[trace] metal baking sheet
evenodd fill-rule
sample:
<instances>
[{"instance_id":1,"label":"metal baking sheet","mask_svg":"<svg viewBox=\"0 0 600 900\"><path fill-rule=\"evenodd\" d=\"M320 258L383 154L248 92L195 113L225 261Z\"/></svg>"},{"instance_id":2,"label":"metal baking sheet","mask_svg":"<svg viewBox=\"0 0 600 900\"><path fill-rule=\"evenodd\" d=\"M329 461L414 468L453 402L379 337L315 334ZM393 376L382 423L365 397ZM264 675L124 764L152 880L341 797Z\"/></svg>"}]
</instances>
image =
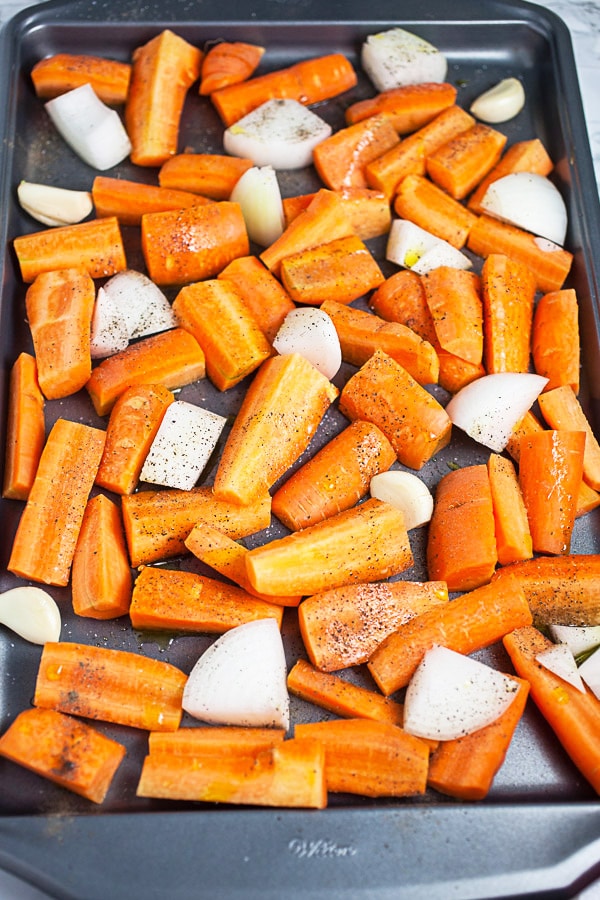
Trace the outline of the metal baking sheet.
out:
<instances>
[{"instance_id":1,"label":"metal baking sheet","mask_svg":"<svg viewBox=\"0 0 600 900\"><path fill-rule=\"evenodd\" d=\"M58 898L168 898L211 897L409 898L570 897L600 874L600 801L555 741L549 727L530 706L487 800L477 804L457 803L431 791L418 800L372 801L340 794L325 811L274 810L149 801L134 797L146 735L101 723L97 727L126 744L128 752L103 805L98 808L7 761L0 759L0 866ZM502 126L510 142L539 136L555 162L554 178L566 200L569 213L568 246L576 255L568 285L576 288L581 306L585 409L597 426L600 395L600 343L598 265L592 252L600 246L600 212L570 39L564 23L548 10L528 3L475 0L373 0L259 0L228 5L212 0L98 0L94 3L53 0L18 15L4 28L0 40L0 224L1 344L0 445L4 440L8 372L19 351L32 348L24 311L24 291L11 245L13 236L39 229L18 207L15 190L21 178L89 190L94 174L59 140L33 91L28 73L39 58L59 51L93 53L128 60L133 49L168 26L196 45L222 37L259 43L267 48L260 71L333 50L344 52L359 70L359 48L366 35L399 24L438 45L449 59L448 80L457 86L462 106L503 77L515 75L526 85L527 105L517 119ZM63 638L142 652L171 662L187 671L209 642L205 636L155 636L133 632L126 618L107 623L75 618L66 590L53 590L63 612ZM40 650L0 627L0 731L31 703ZM221 126L209 103L191 92L184 112L181 145L196 151L221 152ZM484 460L482 448L457 436L449 449L435 458L422 473L433 487L449 464ZM0 590L19 584L5 569L22 504L13 501L1 501ZM221 396L206 382L185 389L180 396L232 413L238 408L245 385ZM60 415L99 424L85 395L47 404L47 426ZM600 517L596 511L578 522L572 549L600 553ZM362 75L352 93L319 106L319 112L335 126L342 125L345 104L375 92ZM312 190L319 183L311 169L281 175L283 195ZM283 629L289 664L303 651L292 613L286 613ZM402 577L423 578L423 533L411 534L417 565ZM129 266L142 267L135 229L125 229ZM292 700L294 721L319 717L316 707ZM126 177L154 181L156 172L123 165L117 169ZM341 425L334 412L327 420L310 452ZM500 647L482 657L509 666ZM194 562L185 558L169 563L194 569ZM381 257L382 241L372 244Z\"/></svg>"}]
</instances>

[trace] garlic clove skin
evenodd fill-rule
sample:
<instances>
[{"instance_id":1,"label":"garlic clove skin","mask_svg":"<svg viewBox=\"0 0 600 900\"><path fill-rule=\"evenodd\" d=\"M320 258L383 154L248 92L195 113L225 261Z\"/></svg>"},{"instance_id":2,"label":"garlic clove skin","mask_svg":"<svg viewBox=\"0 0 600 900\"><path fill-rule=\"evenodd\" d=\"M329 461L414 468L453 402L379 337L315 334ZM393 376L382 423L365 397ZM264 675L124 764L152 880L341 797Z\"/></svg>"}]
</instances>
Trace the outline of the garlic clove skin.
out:
<instances>
[{"instance_id":1,"label":"garlic clove skin","mask_svg":"<svg viewBox=\"0 0 600 900\"><path fill-rule=\"evenodd\" d=\"M91 193L24 181L21 181L17 189L18 200L22 208L33 218L43 224L54 227L78 223L87 217L93 210L93 203Z\"/></svg>"},{"instance_id":2,"label":"garlic clove skin","mask_svg":"<svg viewBox=\"0 0 600 900\"><path fill-rule=\"evenodd\" d=\"M470 106L470 112L478 119L489 124L497 124L508 121L516 116L524 107L526 98L522 83L517 78L511 77L502 80L497 84L479 96Z\"/></svg>"},{"instance_id":3,"label":"garlic clove skin","mask_svg":"<svg viewBox=\"0 0 600 900\"><path fill-rule=\"evenodd\" d=\"M57 604L48 592L40 588L32 586L21 586L0 593L0 623L7 627L29 642L42 645L47 642L59 640L61 628L61 616Z\"/></svg>"}]
</instances>

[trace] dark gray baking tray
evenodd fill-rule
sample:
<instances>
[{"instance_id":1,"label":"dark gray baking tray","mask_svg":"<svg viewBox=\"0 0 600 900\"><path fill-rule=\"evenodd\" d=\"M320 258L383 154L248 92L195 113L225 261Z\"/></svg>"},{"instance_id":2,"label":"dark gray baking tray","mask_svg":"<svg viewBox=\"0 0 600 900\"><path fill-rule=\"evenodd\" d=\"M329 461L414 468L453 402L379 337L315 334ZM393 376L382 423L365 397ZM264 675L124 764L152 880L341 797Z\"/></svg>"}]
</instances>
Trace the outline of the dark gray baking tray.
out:
<instances>
[{"instance_id":1,"label":"dark gray baking tray","mask_svg":"<svg viewBox=\"0 0 600 900\"><path fill-rule=\"evenodd\" d=\"M105 802L99 809L4 760L0 760L0 866L57 898L189 898L194 897L421 898L570 897L600 875L600 801L580 776L534 708L529 708L487 801L472 805L454 802L432 792L417 800L375 802L344 796L332 797L330 807L323 812L215 807L201 804L173 804L136 799L134 792L146 736L106 725L97 727L125 742L129 751ZM344 52L357 67L361 42L367 34L398 24L417 32L441 48L449 59L448 79L456 84L462 105L505 76L522 78L528 95L525 111L504 127L510 141L540 136L557 165L553 176L568 202L569 223L568 245L576 257L568 285L576 288L581 303L585 407L595 424L600 393L599 271L591 250L600 247L600 212L569 35L562 21L541 6L497 0L373 0L258 0L248 3L106 0L75 2L55 0L17 15L2 31L0 49L0 222L1 344L0 443L4 440L7 373L19 350L32 348L23 308L24 292L10 242L14 236L40 227L20 211L14 193L21 178L88 190L94 174L59 141L32 89L28 72L39 58L58 51L87 52L127 59L134 48L168 26L197 45L221 36L265 45L262 71L335 49ZM204 636L153 636L133 633L126 618L109 623L74 619L67 591L55 591L63 613L63 638L140 651L189 669L208 642ZM0 731L31 703L40 650L0 628ZM220 152L221 127L208 102L191 95L184 116L181 147ZM458 438L421 473L433 486L450 463L483 460L483 449ZM19 583L5 569L21 503L1 501L0 590ZM236 411L244 386L220 396L206 382L186 389L182 395L219 410ZM578 522L572 549L600 553L600 517L595 513ZM96 422L85 396L48 404L48 424L60 415ZM322 105L318 112L340 126L346 103L374 92L363 77L349 96ZM310 190L318 181L308 170L281 176L283 193ZM291 615L285 618L283 631L290 663L302 650ZM418 564L403 577L424 578L422 534L412 537ZM140 266L135 230L126 231L130 266ZM295 700L292 713L295 721L318 716L314 708ZM122 165L123 176L154 180L156 173ZM316 442L341 425L334 412ZM496 647L484 655L507 667L503 651ZM170 564L194 567L188 559Z\"/></svg>"}]
</instances>

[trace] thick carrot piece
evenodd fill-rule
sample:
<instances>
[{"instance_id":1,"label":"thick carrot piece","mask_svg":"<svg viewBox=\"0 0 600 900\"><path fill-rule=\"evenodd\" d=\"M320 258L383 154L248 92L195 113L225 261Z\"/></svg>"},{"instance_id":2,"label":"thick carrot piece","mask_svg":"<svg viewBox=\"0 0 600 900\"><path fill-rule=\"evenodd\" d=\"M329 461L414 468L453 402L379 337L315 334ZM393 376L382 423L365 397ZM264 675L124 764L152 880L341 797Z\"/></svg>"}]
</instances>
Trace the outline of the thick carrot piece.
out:
<instances>
[{"instance_id":1,"label":"thick carrot piece","mask_svg":"<svg viewBox=\"0 0 600 900\"><path fill-rule=\"evenodd\" d=\"M111 357L106 358L93 370L86 387L98 416L110 413L116 401L128 388L141 385L160 385L171 390L205 377L206 370L204 353L192 334L181 328L175 328L138 341Z\"/></svg>"},{"instance_id":2,"label":"thick carrot piece","mask_svg":"<svg viewBox=\"0 0 600 900\"><path fill-rule=\"evenodd\" d=\"M252 504L244 506L221 500L214 495L211 487L202 486L186 491L175 489L139 492L122 497L122 512L131 565L136 567L187 553L184 541L197 523L206 522L235 540L269 527L271 519L271 496L265 493Z\"/></svg>"},{"instance_id":3,"label":"thick carrot piece","mask_svg":"<svg viewBox=\"0 0 600 900\"><path fill-rule=\"evenodd\" d=\"M252 78L240 84L226 87L211 94L211 99L226 127L231 125L260 105L273 98L294 99L308 106L336 96L354 87L357 81L357 76L349 61L342 54L334 53L302 61L289 67Z\"/></svg>"},{"instance_id":4,"label":"thick carrot piece","mask_svg":"<svg viewBox=\"0 0 600 900\"><path fill-rule=\"evenodd\" d=\"M374 314L327 299L321 305L321 309L329 315L332 320L338 336L344 361L359 367L366 363L378 348L403 367L419 385L437 384L439 373L439 360L435 348L410 328L398 322L388 322Z\"/></svg>"},{"instance_id":5,"label":"thick carrot piece","mask_svg":"<svg viewBox=\"0 0 600 900\"><path fill-rule=\"evenodd\" d=\"M426 172L426 158L449 140L473 126L475 119L459 106L451 105L426 124L405 138L396 146L365 166L365 177L370 187L380 190L389 198L393 197L397 187L403 178L410 174L424 176Z\"/></svg>"},{"instance_id":6,"label":"thick carrot piece","mask_svg":"<svg viewBox=\"0 0 600 900\"><path fill-rule=\"evenodd\" d=\"M580 378L580 343L577 294L573 288L547 293L538 300L533 317L532 336L532 352L535 371L549 380L544 389L551 390L562 385L569 385L575 394L579 394Z\"/></svg>"},{"instance_id":7,"label":"thick carrot piece","mask_svg":"<svg viewBox=\"0 0 600 900\"><path fill-rule=\"evenodd\" d=\"M339 716L347 718L366 718L402 726L403 718L403 705L382 696L378 693L353 684L338 676L321 672L305 660L299 659L288 674L287 685L290 692L301 699L315 704Z\"/></svg>"},{"instance_id":8,"label":"thick carrot piece","mask_svg":"<svg viewBox=\"0 0 600 900\"><path fill-rule=\"evenodd\" d=\"M39 274L27 290L25 300L27 315L33 340L40 388L47 399L59 399L69 396L84 387L91 374L90 333L95 297L94 281L85 271L78 269L64 269Z\"/></svg>"},{"instance_id":9,"label":"thick carrot piece","mask_svg":"<svg viewBox=\"0 0 600 900\"><path fill-rule=\"evenodd\" d=\"M507 577L500 584L496 581L463 594L451 602L410 619L382 642L370 658L368 668L383 694L387 696L406 685L427 651L437 643L463 654L469 654L495 643L510 631L532 623L532 615L523 590L518 581Z\"/></svg>"},{"instance_id":10,"label":"thick carrot piece","mask_svg":"<svg viewBox=\"0 0 600 900\"><path fill-rule=\"evenodd\" d=\"M319 176L325 185L334 191L350 187L366 188L365 166L399 143L399 137L392 123L385 116L375 115L336 131L329 137L319 143L313 150L313 162Z\"/></svg>"},{"instance_id":11,"label":"thick carrot piece","mask_svg":"<svg viewBox=\"0 0 600 900\"><path fill-rule=\"evenodd\" d=\"M136 579L129 611L132 625L135 629L148 630L176 631L186 633L196 633L201 632L219 634L245 623L266 618L273 618L281 626L283 607L256 598L240 588L196 573L144 566Z\"/></svg>"},{"instance_id":12,"label":"thick carrot piece","mask_svg":"<svg viewBox=\"0 0 600 900\"><path fill-rule=\"evenodd\" d=\"M55 709L63 713L120 724L152 731L175 731L179 726L182 714L182 695L187 676L175 666L136 653L80 643L47 642L43 649L35 687L34 706Z\"/></svg>"},{"instance_id":13,"label":"thick carrot piece","mask_svg":"<svg viewBox=\"0 0 600 900\"><path fill-rule=\"evenodd\" d=\"M426 158L426 171L430 178L453 197L458 200L464 199L490 170L496 165L506 144L507 136L488 125L478 122L470 129L451 139Z\"/></svg>"},{"instance_id":14,"label":"thick carrot piece","mask_svg":"<svg viewBox=\"0 0 600 900\"><path fill-rule=\"evenodd\" d=\"M288 529L295 531L316 523L353 506L368 494L371 477L388 470L396 459L393 447L378 427L368 422L356 421L345 428L320 449L317 453L286 480L273 496L272 511Z\"/></svg>"},{"instance_id":15,"label":"thick carrot piece","mask_svg":"<svg viewBox=\"0 0 600 900\"><path fill-rule=\"evenodd\" d=\"M503 254L492 253L485 261L481 273L483 308L483 320L485 347L483 361L487 373L512 372L528 372L531 352L531 337L536 283L532 272L522 263Z\"/></svg>"},{"instance_id":16,"label":"thick carrot piece","mask_svg":"<svg viewBox=\"0 0 600 900\"><path fill-rule=\"evenodd\" d=\"M124 104L127 98L131 75L131 64L98 56L82 54L57 53L36 62L31 71L31 76L36 96L43 99L51 99L85 84L89 83L98 97L107 105L117 105Z\"/></svg>"},{"instance_id":17,"label":"thick carrot piece","mask_svg":"<svg viewBox=\"0 0 600 900\"><path fill-rule=\"evenodd\" d=\"M534 139L517 142L509 147L498 162L480 182L469 198L467 206L475 213L483 213L481 202L489 185L494 181L506 175L525 171L545 176L549 175L553 168L553 163L539 137Z\"/></svg>"},{"instance_id":18,"label":"thick carrot piece","mask_svg":"<svg viewBox=\"0 0 600 900\"><path fill-rule=\"evenodd\" d=\"M129 180L97 175L92 184L92 197L96 214L99 218L113 216L117 218L121 225L139 225L143 214L175 210L197 205L208 204L210 200L195 193L182 190L176 190Z\"/></svg>"},{"instance_id":19,"label":"thick carrot piece","mask_svg":"<svg viewBox=\"0 0 600 900\"><path fill-rule=\"evenodd\" d=\"M376 115L382 115L388 118L398 134L402 135L413 132L427 124L444 110L454 105L457 91L452 84L441 82L424 83L405 85L381 92L374 97L359 101L350 105L345 112L346 122L350 125Z\"/></svg>"},{"instance_id":20,"label":"thick carrot piece","mask_svg":"<svg viewBox=\"0 0 600 900\"><path fill-rule=\"evenodd\" d=\"M173 393L162 385L140 384L126 389L117 399L111 411L106 433L105 447L96 478L97 485L120 495L132 493L137 485L142 466L168 406L175 400Z\"/></svg>"},{"instance_id":21,"label":"thick carrot piece","mask_svg":"<svg viewBox=\"0 0 600 900\"><path fill-rule=\"evenodd\" d=\"M545 430L522 439L519 468L519 482L527 511L534 552L546 554L562 554L569 553L577 506L578 492L582 477L586 434L582 431Z\"/></svg>"},{"instance_id":22,"label":"thick carrot piece","mask_svg":"<svg viewBox=\"0 0 600 900\"><path fill-rule=\"evenodd\" d=\"M533 554L532 539L525 505L516 470L511 460L493 452L488 459L487 465L494 517L498 562L503 566L520 560L532 558Z\"/></svg>"},{"instance_id":23,"label":"thick carrot piece","mask_svg":"<svg viewBox=\"0 0 600 900\"><path fill-rule=\"evenodd\" d=\"M22 352L17 358L11 369L9 382L7 428L2 496L9 499L26 500L33 484L45 440L45 420L44 409L45 401L38 382L36 360L30 353Z\"/></svg>"},{"instance_id":24,"label":"thick carrot piece","mask_svg":"<svg viewBox=\"0 0 600 900\"><path fill-rule=\"evenodd\" d=\"M216 154L192 153L181 153L173 156L162 164L158 174L159 185L164 188L196 193L215 200L228 200L235 184L244 173L253 166L252 160Z\"/></svg>"},{"instance_id":25,"label":"thick carrot piece","mask_svg":"<svg viewBox=\"0 0 600 900\"><path fill-rule=\"evenodd\" d=\"M427 548L427 561L430 578L447 582L449 591L468 591L489 583L498 561L493 503L487 468L483 463L452 470L443 476L436 487L434 508L429 526Z\"/></svg>"},{"instance_id":26,"label":"thick carrot piece","mask_svg":"<svg viewBox=\"0 0 600 900\"><path fill-rule=\"evenodd\" d=\"M220 757L225 756L242 756L255 755L278 745L285 739L285 730L271 727L221 726L201 726L197 727L183 727L174 732L151 732L148 736L148 750L150 755L169 755L195 758L199 756L211 755Z\"/></svg>"},{"instance_id":27,"label":"thick carrot piece","mask_svg":"<svg viewBox=\"0 0 600 900\"><path fill-rule=\"evenodd\" d=\"M325 768L327 788L329 792L344 792L371 797L403 797L423 794L426 788L427 773L430 750L426 742L407 733L394 724L366 719L355 718L334 720L296 725L294 734L301 739L311 738L321 742L325 750Z\"/></svg>"},{"instance_id":28,"label":"thick carrot piece","mask_svg":"<svg viewBox=\"0 0 600 900\"><path fill-rule=\"evenodd\" d=\"M201 51L170 30L166 29L144 45L137 47L133 54L131 82L125 109L125 124L132 144L131 161L142 166L158 166L177 152L181 114L188 89L199 78L203 55Z\"/></svg>"},{"instance_id":29,"label":"thick carrot piece","mask_svg":"<svg viewBox=\"0 0 600 900\"><path fill-rule=\"evenodd\" d=\"M207 376L220 391L224 391L236 385L261 365L273 352L272 348L240 293L234 284L223 279L208 279L185 286L178 292L172 307L180 324L195 336L205 355Z\"/></svg>"},{"instance_id":30,"label":"thick carrot piece","mask_svg":"<svg viewBox=\"0 0 600 900\"><path fill-rule=\"evenodd\" d=\"M551 428L575 431L582 431L586 434L583 469L583 478L587 484L596 490L600 490L600 446L588 419L580 402L569 386L565 385L543 393L538 402L544 419Z\"/></svg>"},{"instance_id":31,"label":"thick carrot piece","mask_svg":"<svg viewBox=\"0 0 600 900\"><path fill-rule=\"evenodd\" d=\"M353 235L326 242L316 247L306 249L291 255L282 260L280 267L280 277L284 287L289 295L295 303L320 306L326 298L346 305L366 294L384 281L384 276L372 253L358 236Z\"/></svg>"},{"instance_id":32,"label":"thick carrot piece","mask_svg":"<svg viewBox=\"0 0 600 900\"><path fill-rule=\"evenodd\" d=\"M144 214L141 226L142 250L150 278L158 285L175 286L212 277L234 259L249 254L249 241L243 216L239 204L227 201L196 205L186 209Z\"/></svg>"},{"instance_id":33,"label":"thick carrot piece","mask_svg":"<svg viewBox=\"0 0 600 900\"><path fill-rule=\"evenodd\" d=\"M340 411L352 421L362 419L376 424L384 433L394 448L399 461L410 468L419 469L450 441L452 425L449 416L439 402L413 379L403 367L381 350L376 350L371 357L346 384L340 396Z\"/></svg>"},{"instance_id":34,"label":"thick carrot piece","mask_svg":"<svg viewBox=\"0 0 600 900\"><path fill-rule=\"evenodd\" d=\"M170 754L150 754L145 758L137 790L137 796L177 800L186 800L279 807L325 808L327 804L327 790L325 776L325 754L320 741L294 738L280 742L275 746L256 755L216 757L212 755L199 755L192 760Z\"/></svg>"},{"instance_id":35,"label":"thick carrot piece","mask_svg":"<svg viewBox=\"0 0 600 900\"><path fill-rule=\"evenodd\" d=\"M42 453L35 478L15 536L7 569L20 577L48 584L63 586L68 583L73 556L86 504L103 451L105 432L93 427L59 418L51 429Z\"/></svg>"},{"instance_id":36,"label":"thick carrot piece","mask_svg":"<svg viewBox=\"0 0 600 900\"><path fill-rule=\"evenodd\" d=\"M245 558L248 576L255 589L266 595L308 595L346 585L385 579L408 569L414 562L402 512L386 503L371 498L362 504L287 536L250 550Z\"/></svg>"},{"instance_id":37,"label":"thick carrot piece","mask_svg":"<svg viewBox=\"0 0 600 900\"><path fill-rule=\"evenodd\" d=\"M299 252L316 247L326 242L353 235L353 228L345 212L344 205L338 193L323 188L317 191L309 204L285 229L281 236L260 254L260 259L274 275L279 276L281 261L286 257Z\"/></svg>"},{"instance_id":38,"label":"thick carrot piece","mask_svg":"<svg viewBox=\"0 0 600 900\"><path fill-rule=\"evenodd\" d=\"M90 498L86 506L72 564L72 600L74 612L80 616L96 619L110 619L125 615L129 609L132 592L132 578L120 511L116 504L102 493Z\"/></svg>"},{"instance_id":39,"label":"thick carrot piece","mask_svg":"<svg viewBox=\"0 0 600 900\"><path fill-rule=\"evenodd\" d=\"M493 723L471 734L449 741L441 742L430 757L428 776L428 785L439 792L461 800L475 801L483 799L489 792L496 774L502 765L514 733L523 713L529 693L529 681L517 679L519 687L512 702L506 711Z\"/></svg>"},{"instance_id":40,"label":"thick carrot piece","mask_svg":"<svg viewBox=\"0 0 600 900\"><path fill-rule=\"evenodd\" d=\"M590 691L583 693L540 664L536 659L537 655L552 646L551 642L533 627L517 629L504 637L504 644L518 675L530 683L530 695L556 735L566 752L582 774L600 795L600 746L597 738L600 731L600 703Z\"/></svg>"},{"instance_id":41,"label":"thick carrot piece","mask_svg":"<svg viewBox=\"0 0 600 900\"><path fill-rule=\"evenodd\" d=\"M295 308L295 304L281 284L256 256L244 256L233 260L216 277L233 283L268 340L272 343L287 314Z\"/></svg>"},{"instance_id":42,"label":"thick carrot piece","mask_svg":"<svg viewBox=\"0 0 600 900\"><path fill-rule=\"evenodd\" d=\"M307 597L299 607L299 625L306 650L312 664L321 671L330 672L365 663L383 640L411 618L448 601L448 589L444 582L412 582L400 580L392 582L346 586Z\"/></svg>"},{"instance_id":43,"label":"thick carrot piece","mask_svg":"<svg viewBox=\"0 0 600 900\"><path fill-rule=\"evenodd\" d=\"M93 278L107 277L125 269L127 264L123 242L118 220L115 216L95 219L71 225L57 227L17 237L13 243L18 260L23 281L30 284L41 273L74 268L83 269Z\"/></svg>"},{"instance_id":44,"label":"thick carrot piece","mask_svg":"<svg viewBox=\"0 0 600 900\"><path fill-rule=\"evenodd\" d=\"M516 579L522 587L536 623L542 625L551 623L580 626L597 624L600 614L600 554L566 554L559 556L539 556L529 560L518 562L504 568L498 569L493 578L493 582L508 579Z\"/></svg>"},{"instance_id":45,"label":"thick carrot piece","mask_svg":"<svg viewBox=\"0 0 600 900\"><path fill-rule=\"evenodd\" d=\"M537 237L530 233L507 223L502 222L486 215L481 215L475 219L468 236L467 247L476 254L485 258L492 254L503 254L516 262L520 262L531 270L534 276L537 289L543 292L551 292L562 288L571 268L573 257L570 252L551 242Z\"/></svg>"},{"instance_id":46,"label":"thick carrot piece","mask_svg":"<svg viewBox=\"0 0 600 900\"><path fill-rule=\"evenodd\" d=\"M191 530L185 541L185 547L201 561L232 581L249 593L270 603L285 606L297 606L302 599L300 595L279 597L262 595L253 588L248 579L245 562L245 556L249 552L247 548L219 530L206 522L201 522Z\"/></svg>"},{"instance_id":47,"label":"thick carrot piece","mask_svg":"<svg viewBox=\"0 0 600 900\"><path fill-rule=\"evenodd\" d=\"M443 349L475 365L481 364L483 354L483 319L480 278L476 273L447 266L439 266L423 277L426 301L432 317L437 338Z\"/></svg>"},{"instance_id":48,"label":"thick carrot piece","mask_svg":"<svg viewBox=\"0 0 600 900\"><path fill-rule=\"evenodd\" d=\"M388 233L391 223L391 212L388 199L382 191L356 187L342 188L337 193L343 203L346 216L357 236L364 241ZM316 194L312 193L283 198L283 208L286 227L307 207Z\"/></svg>"},{"instance_id":49,"label":"thick carrot piece","mask_svg":"<svg viewBox=\"0 0 600 900\"><path fill-rule=\"evenodd\" d=\"M214 479L214 496L220 500L246 505L254 502L266 493L308 446L325 413L338 394L337 388L310 363L303 357L295 353L273 357L262 364L249 387L225 444Z\"/></svg>"},{"instance_id":50,"label":"thick carrot piece","mask_svg":"<svg viewBox=\"0 0 600 900\"><path fill-rule=\"evenodd\" d=\"M458 201L453 198L437 185L420 175L409 174L399 182L393 204L394 209L400 218L408 219L424 229L445 240L458 249L465 246L471 230L477 222L477 217Z\"/></svg>"},{"instance_id":51,"label":"thick carrot piece","mask_svg":"<svg viewBox=\"0 0 600 900\"><path fill-rule=\"evenodd\" d=\"M202 62L200 87L198 92L204 96L209 95L216 90L245 81L252 75L258 66L265 51L265 47L240 41L233 42L221 41L208 49Z\"/></svg>"},{"instance_id":52,"label":"thick carrot piece","mask_svg":"<svg viewBox=\"0 0 600 900\"><path fill-rule=\"evenodd\" d=\"M115 773L126 753L126 747L103 735L90 725L51 709L34 709L22 711L0 738L0 755L95 803L102 803L109 789Z\"/></svg>"}]
</instances>

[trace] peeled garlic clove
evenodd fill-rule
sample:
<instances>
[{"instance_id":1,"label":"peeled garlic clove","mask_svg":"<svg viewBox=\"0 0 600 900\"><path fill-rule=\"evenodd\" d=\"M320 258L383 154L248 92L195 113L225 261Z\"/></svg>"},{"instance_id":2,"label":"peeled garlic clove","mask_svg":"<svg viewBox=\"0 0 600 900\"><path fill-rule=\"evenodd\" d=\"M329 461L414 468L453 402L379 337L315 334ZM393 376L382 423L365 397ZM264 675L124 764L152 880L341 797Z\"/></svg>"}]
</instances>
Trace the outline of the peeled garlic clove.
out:
<instances>
[{"instance_id":1,"label":"peeled garlic clove","mask_svg":"<svg viewBox=\"0 0 600 900\"><path fill-rule=\"evenodd\" d=\"M432 495L427 486L419 477L411 473L399 470L392 470L375 475L370 482L370 493L372 497L391 504L402 511L407 531L418 527L428 522L431 518L434 503Z\"/></svg>"},{"instance_id":2,"label":"peeled garlic clove","mask_svg":"<svg viewBox=\"0 0 600 900\"><path fill-rule=\"evenodd\" d=\"M40 588L31 586L22 586L0 593L0 624L4 625L28 641L37 644L42 644L59 639L61 627L61 618L59 609L51 595L46 591Z\"/></svg>"},{"instance_id":3,"label":"peeled garlic clove","mask_svg":"<svg viewBox=\"0 0 600 900\"><path fill-rule=\"evenodd\" d=\"M469 111L480 120L490 124L498 124L514 118L522 109L525 103L525 93L522 83L517 79L513 77L504 79L493 87L482 94L473 102Z\"/></svg>"},{"instance_id":4,"label":"peeled garlic clove","mask_svg":"<svg viewBox=\"0 0 600 900\"><path fill-rule=\"evenodd\" d=\"M76 191L43 184L21 181L17 189L18 200L22 208L37 221L49 226L59 226L78 223L84 219L92 212L93 204L91 193L84 191Z\"/></svg>"}]
</instances>

